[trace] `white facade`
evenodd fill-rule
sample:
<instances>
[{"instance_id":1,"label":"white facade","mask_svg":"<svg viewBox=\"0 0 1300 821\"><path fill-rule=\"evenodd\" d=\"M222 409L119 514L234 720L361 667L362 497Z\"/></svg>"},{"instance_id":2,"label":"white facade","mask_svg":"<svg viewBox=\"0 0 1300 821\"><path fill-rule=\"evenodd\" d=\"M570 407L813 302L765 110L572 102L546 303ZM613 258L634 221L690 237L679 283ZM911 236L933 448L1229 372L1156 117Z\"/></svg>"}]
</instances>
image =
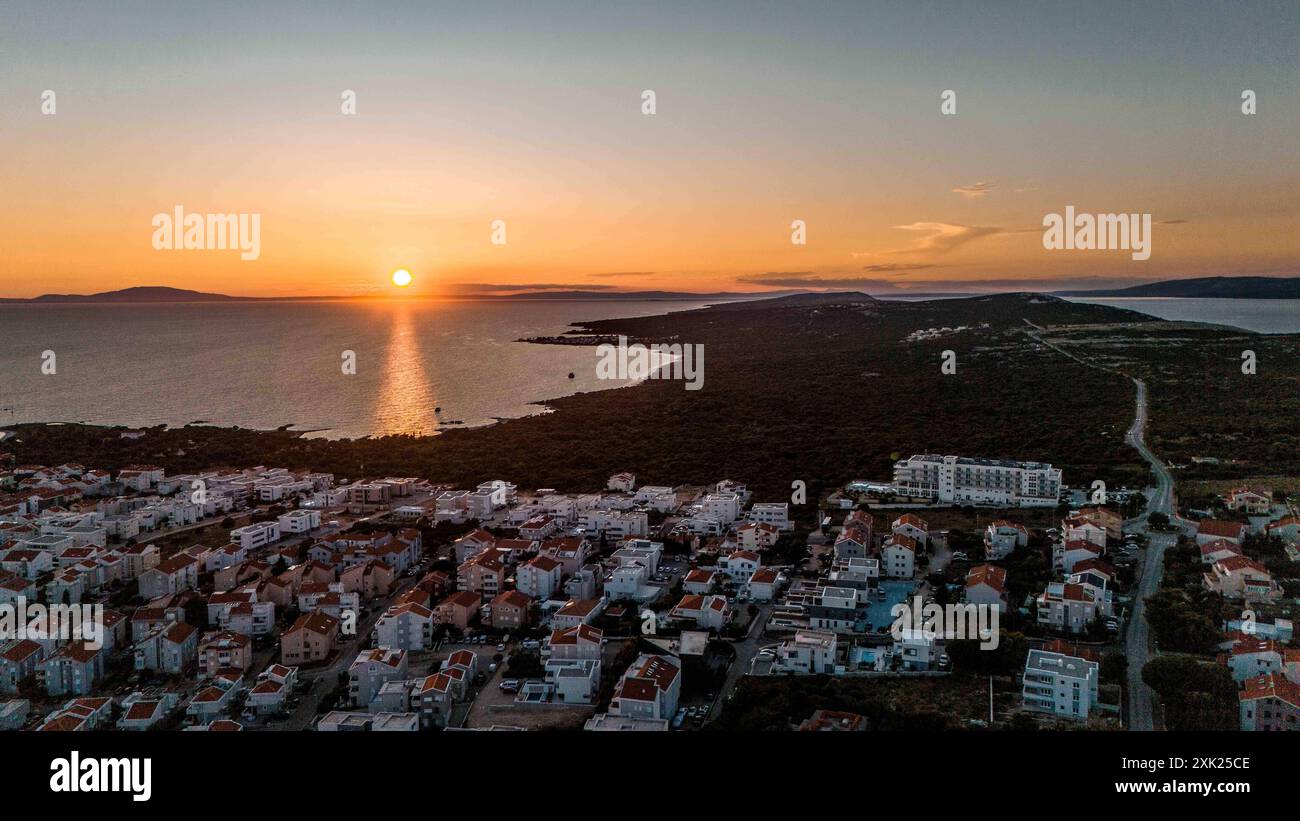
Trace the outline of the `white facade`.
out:
<instances>
[{"instance_id":1,"label":"white facade","mask_svg":"<svg viewBox=\"0 0 1300 821\"><path fill-rule=\"evenodd\" d=\"M756 503L748 513L747 517L750 522L770 524L782 531L792 530L793 526L789 519L788 511L789 507L788 503Z\"/></svg>"},{"instance_id":2,"label":"white facade","mask_svg":"<svg viewBox=\"0 0 1300 821\"><path fill-rule=\"evenodd\" d=\"M1023 462L930 454L920 454L898 461L894 467L894 484L902 494L915 497L930 498L946 504L1010 507L1057 506L1061 491L1061 471L1045 463Z\"/></svg>"},{"instance_id":3,"label":"white facade","mask_svg":"<svg viewBox=\"0 0 1300 821\"><path fill-rule=\"evenodd\" d=\"M837 636L834 632L811 630L797 630L793 638L787 639L780 644L772 667L772 674L787 673L811 674L826 673L834 673L837 648Z\"/></svg>"},{"instance_id":4,"label":"white facade","mask_svg":"<svg viewBox=\"0 0 1300 821\"><path fill-rule=\"evenodd\" d=\"M1024 673L1022 696L1024 707L1076 719L1086 719L1097 697L1098 677L1098 663L1057 653L1034 649L1029 652Z\"/></svg>"},{"instance_id":5,"label":"white facade","mask_svg":"<svg viewBox=\"0 0 1300 821\"><path fill-rule=\"evenodd\" d=\"M305 533L320 527L321 521L321 514L319 510L299 509L287 513L278 517L279 530L281 534L294 533Z\"/></svg>"},{"instance_id":6,"label":"white facade","mask_svg":"<svg viewBox=\"0 0 1300 821\"><path fill-rule=\"evenodd\" d=\"M280 526L279 522L268 521L239 528L231 531L230 536L232 542L238 544L246 550L256 549L274 543L281 538Z\"/></svg>"},{"instance_id":7,"label":"white facade","mask_svg":"<svg viewBox=\"0 0 1300 821\"><path fill-rule=\"evenodd\" d=\"M701 504L702 513L705 517L713 519L725 525L729 525L740 518L742 501L739 495L735 493L715 493L706 495Z\"/></svg>"}]
</instances>

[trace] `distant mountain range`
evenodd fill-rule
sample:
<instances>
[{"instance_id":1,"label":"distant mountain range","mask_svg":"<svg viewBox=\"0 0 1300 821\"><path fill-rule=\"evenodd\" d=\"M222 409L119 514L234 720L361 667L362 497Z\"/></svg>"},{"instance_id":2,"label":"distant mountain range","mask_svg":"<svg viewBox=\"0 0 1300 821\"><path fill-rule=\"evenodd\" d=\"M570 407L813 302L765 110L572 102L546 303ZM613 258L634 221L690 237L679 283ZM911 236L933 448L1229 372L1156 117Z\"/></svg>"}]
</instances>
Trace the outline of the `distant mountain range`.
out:
<instances>
[{"instance_id":1,"label":"distant mountain range","mask_svg":"<svg viewBox=\"0 0 1300 821\"><path fill-rule=\"evenodd\" d=\"M1118 289L1074 290L1051 291L1051 295L1063 297L1135 297L1269 299L1300 299L1300 277L1222 276L1167 280ZM32 298L0 298L0 303L180 303L225 302L319 301L402 298L400 293L353 296L247 297L160 286L138 286L92 294L47 294ZM789 289L763 292L719 292L699 293L658 290L635 291L579 290L530 291L505 294L447 294L446 299L479 300L558 300L731 301L782 298L801 294L822 295L832 300L843 300L845 293L824 292ZM978 296L978 293L931 293L902 291L876 295L874 299L938 299ZM865 293L853 295L869 299Z\"/></svg>"},{"instance_id":2,"label":"distant mountain range","mask_svg":"<svg viewBox=\"0 0 1300 821\"><path fill-rule=\"evenodd\" d=\"M1264 277L1260 276L1220 277L1167 280L1118 289L1055 291L1055 295L1069 297L1128 297L1268 299L1300 299L1300 277Z\"/></svg>"},{"instance_id":3,"label":"distant mountain range","mask_svg":"<svg viewBox=\"0 0 1300 821\"><path fill-rule=\"evenodd\" d=\"M164 303L306 301L401 298L400 293L359 296L245 297L160 286L138 286L118 290L89 294L46 294L32 298L0 298L0 303ZM683 301L746 300L788 295L799 292L790 290L758 293L730 292L699 293L664 291L593 291L567 290L563 291L535 291L510 294L449 294L448 299L495 300L644 300ZM410 295L416 299L421 295Z\"/></svg>"}]
</instances>

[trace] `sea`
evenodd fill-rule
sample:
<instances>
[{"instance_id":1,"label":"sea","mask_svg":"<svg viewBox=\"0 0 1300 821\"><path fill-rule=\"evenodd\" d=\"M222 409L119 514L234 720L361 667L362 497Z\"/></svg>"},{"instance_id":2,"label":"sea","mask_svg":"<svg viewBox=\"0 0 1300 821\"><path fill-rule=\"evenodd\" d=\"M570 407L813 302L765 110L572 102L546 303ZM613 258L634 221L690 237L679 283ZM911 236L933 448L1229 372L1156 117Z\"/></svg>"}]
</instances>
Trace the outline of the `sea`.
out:
<instances>
[{"instance_id":1,"label":"sea","mask_svg":"<svg viewBox=\"0 0 1300 821\"><path fill-rule=\"evenodd\" d=\"M590 346L537 345L516 341L528 337L560 335L578 321L649 315L701 307L704 303L653 301L404 301L246 302L186 304L0 304L0 425L23 422L76 422L134 427L199 423L260 429L288 427L314 437L345 438L392 434L433 435L449 429L490 424L497 420L547 412L544 400L628 384L596 378L596 351ZM1076 300L1125 308L1166 319L1211 322L1264 333L1300 333L1300 300L1104 298ZM344 373L347 351L355 360L355 373Z\"/></svg>"},{"instance_id":2,"label":"sea","mask_svg":"<svg viewBox=\"0 0 1300 821\"><path fill-rule=\"evenodd\" d=\"M1255 332L1272 334L1300 332L1300 300L1286 299L1172 298L1092 298L1070 297L1070 301L1104 305L1136 311L1163 319L1221 324Z\"/></svg>"},{"instance_id":3,"label":"sea","mask_svg":"<svg viewBox=\"0 0 1300 821\"><path fill-rule=\"evenodd\" d=\"M315 437L346 438L392 434L425 435L548 411L543 400L628 384L596 378L596 351L592 347L519 343L520 338L563 334L576 321L659 314L700 307L705 303L650 301L403 301L241 302L166 304L0 304L0 425L24 422L70 422L137 427L199 423L267 430L287 426ZM344 372L349 356L355 363L355 373Z\"/></svg>"}]
</instances>

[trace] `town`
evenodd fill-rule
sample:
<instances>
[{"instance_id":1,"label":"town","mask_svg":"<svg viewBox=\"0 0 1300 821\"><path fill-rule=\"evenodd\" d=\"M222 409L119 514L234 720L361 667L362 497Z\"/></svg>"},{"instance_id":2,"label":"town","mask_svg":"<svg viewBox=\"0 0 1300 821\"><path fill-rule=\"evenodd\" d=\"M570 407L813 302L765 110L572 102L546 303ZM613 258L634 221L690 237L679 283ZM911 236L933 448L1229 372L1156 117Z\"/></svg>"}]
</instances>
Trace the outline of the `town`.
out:
<instances>
[{"instance_id":1,"label":"town","mask_svg":"<svg viewBox=\"0 0 1300 821\"><path fill-rule=\"evenodd\" d=\"M489 730L689 731L713 725L723 729L867 730L918 716L952 728L1121 728L1153 721L1148 685L1159 701L1159 721L1173 730L1216 718L1242 730L1298 729L1300 662L1290 618L1300 579L1300 528L1291 488L1241 485L1188 497L1188 508L1170 515L1150 511L1144 491L1071 488L1051 464L932 454L899 458L889 481L855 481L812 503L755 498L742 481L722 477L709 487L639 485L633 472L613 474L600 491L524 490L500 477L466 490L401 476L342 481L329 474L263 466L177 475L147 464L111 472L75 464L22 466L0 453L0 607L16 613L39 603L43 614L0 642L0 730L366 731ZM912 602L991 613L996 635L960 636L897 621ZM800 715L765 713L765 696L830 680L844 686ZM1194 698L1229 680L1237 698L1226 719ZM94 630L52 623L59 606L91 608ZM1163 576L1151 579L1147 555L1163 552ZM1149 659L1144 636L1149 625L1157 650Z\"/></svg>"}]
</instances>

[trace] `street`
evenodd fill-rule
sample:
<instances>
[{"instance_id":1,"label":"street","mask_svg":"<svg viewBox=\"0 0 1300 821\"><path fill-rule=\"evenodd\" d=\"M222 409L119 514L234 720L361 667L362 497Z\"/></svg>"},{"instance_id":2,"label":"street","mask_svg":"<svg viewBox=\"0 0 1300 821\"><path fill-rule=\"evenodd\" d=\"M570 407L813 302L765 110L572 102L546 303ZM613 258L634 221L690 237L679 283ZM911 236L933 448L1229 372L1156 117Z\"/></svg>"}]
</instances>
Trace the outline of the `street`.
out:
<instances>
[{"instance_id":1,"label":"street","mask_svg":"<svg viewBox=\"0 0 1300 821\"><path fill-rule=\"evenodd\" d=\"M1148 517L1157 512L1167 515L1172 525L1181 526L1176 510L1173 478L1167 467L1147 446L1144 438L1148 420L1148 398L1146 384L1141 380L1130 376L1136 387L1135 417L1125 439L1151 467L1156 479L1156 486L1150 493L1145 512L1134 523L1133 528L1147 534L1148 540L1139 580L1133 595L1134 603L1126 625L1125 652L1127 662L1126 691L1129 730L1154 730L1154 707L1152 690L1142 681L1142 669L1151 656L1151 635L1145 612L1145 598L1158 591L1162 577L1164 551L1177 543L1179 530L1172 532L1150 532ZM1040 337L1045 329L1025 319L1025 323L1031 327L1030 337L1063 355L1088 366L1115 373L1119 371L1086 360Z\"/></svg>"},{"instance_id":2,"label":"street","mask_svg":"<svg viewBox=\"0 0 1300 821\"><path fill-rule=\"evenodd\" d=\"M1172 524L1178 521L1174 501L1174 483L1168 468L1148 448L1144 440L1148 409L1146 383L1134 378L1137 389L1135 420L1125 438L1150 465L1156 478L1156 486L1150 496L1138 530L1146 532L1148 541L1125 638L1125 651L1127 662L1127 684L1128 726L1130 730L1154 730L1154 708L1152 691L1142 680L1142 669L1152 655L1150 628L1145 615L1145 598L1157 592L1162 577L1164 550L1177 543L1177 532L1151 532L1146 521L1151 513L1158 512L1169 516Z\"/></svg>"}]
</instances>

